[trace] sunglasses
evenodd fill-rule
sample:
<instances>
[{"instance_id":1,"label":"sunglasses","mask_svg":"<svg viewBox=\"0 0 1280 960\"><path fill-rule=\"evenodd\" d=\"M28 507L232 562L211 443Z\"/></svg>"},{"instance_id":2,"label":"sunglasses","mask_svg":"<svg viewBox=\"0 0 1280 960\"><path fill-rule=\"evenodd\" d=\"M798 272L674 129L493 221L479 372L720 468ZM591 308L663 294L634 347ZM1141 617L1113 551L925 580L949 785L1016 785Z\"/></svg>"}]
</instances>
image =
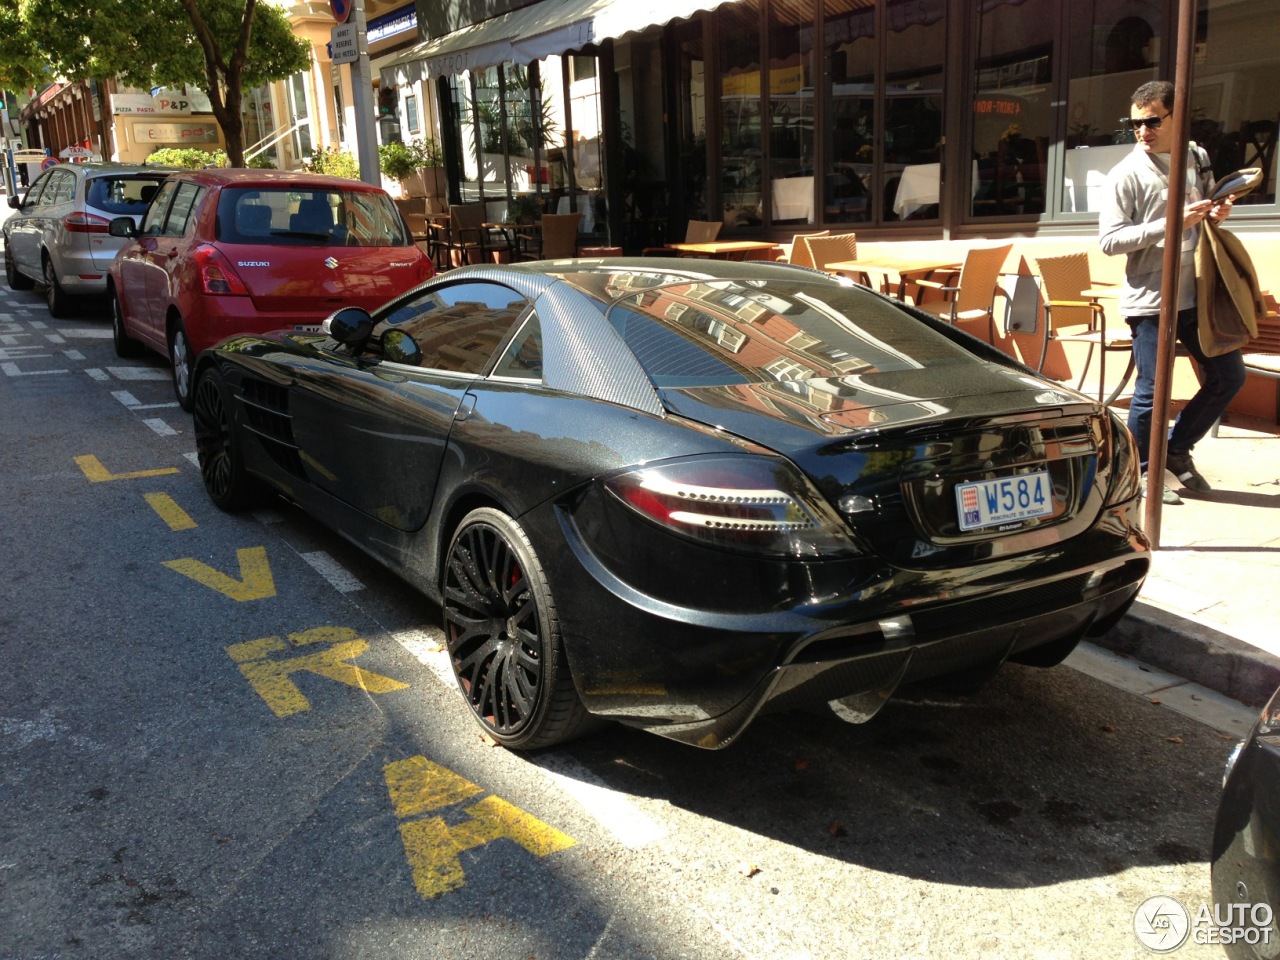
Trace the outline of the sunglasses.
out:
<instances>
[{"instance_id":1,"label":"sunglasses","mask_svg":"<svg viewBox=\"0 0 1280 960\"><path fill-rule=\"evenodd\" d=\"M1167 114L1163 117L1155 117L1132 119L1134 118L1121 118L1122 125L1125 129L1134 130L1145 127L1155 131L1160 128L1164 119L1166 119L1172 114Z\"/></svg>"}]
</instances>

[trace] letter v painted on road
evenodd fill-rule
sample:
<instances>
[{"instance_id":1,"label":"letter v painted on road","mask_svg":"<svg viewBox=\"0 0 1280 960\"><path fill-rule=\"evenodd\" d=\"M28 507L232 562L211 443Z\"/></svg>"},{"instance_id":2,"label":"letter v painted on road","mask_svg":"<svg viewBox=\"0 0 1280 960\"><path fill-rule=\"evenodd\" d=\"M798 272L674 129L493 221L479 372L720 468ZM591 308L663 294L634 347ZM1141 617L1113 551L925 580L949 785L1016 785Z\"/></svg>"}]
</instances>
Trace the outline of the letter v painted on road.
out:
<instances>
[{"instance_id":1,"label":"letter v painted on road","mask_svg":"<svg viewBox=\"0 0 1280 960\"><path fill-rule=\"evenodd\" d=\"M165 566L238 602L243 602L274 597L277 593L264 546L238 549L237 553L240 576L239 580L194 558L185 558L164 562Z\"/></svg>"}]
</instances>

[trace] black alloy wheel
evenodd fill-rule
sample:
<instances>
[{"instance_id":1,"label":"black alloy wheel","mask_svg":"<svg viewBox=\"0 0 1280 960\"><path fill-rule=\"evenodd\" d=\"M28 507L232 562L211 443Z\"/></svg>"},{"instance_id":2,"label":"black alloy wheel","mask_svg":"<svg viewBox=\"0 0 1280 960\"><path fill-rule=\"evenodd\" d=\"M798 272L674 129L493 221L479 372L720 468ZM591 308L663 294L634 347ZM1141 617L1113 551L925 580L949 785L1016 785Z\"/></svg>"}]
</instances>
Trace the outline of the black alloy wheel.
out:
<instances>
[{"instance_id":1,"label":"black alloy wheel","mask_svg":"<svg viewBox=\"0 0 1280 960\"><path fill-rule=\"evenodd\" d=\"M31 278L19 272L7 243L4 254L6 279L10 288L16 291L29 290L33 288L34 282Z\"/></svg>"},{"instance_id":2,"label":"black alloy wheel","mask_svg":"<svg viewBox=\"0 0 1280 960\"><path fill-rule=\"evenodd\" d=\"M261 483L245 471L238 440L233 432L226 400L224 379L216 368L211 367L200 376L195 389L193 423L199 466L203 483L210 498L220 509L232 512L255 506L264 499L265 490Z\"/></svg>"},{"instance_id":3,"label":"black alloy wheel","mask_svg":"<svg viewBox=\"0 0 1280 960\"><path fill-rule=\"evenodd\" d=\"M47 307L50 316L54 318L64 318L70 315L72 308L72 299L61 286L57 278L56 271L50 259L46 256L43 262L44 282Z\"/></svg>"},{"instance_id":4,"label":"black alloy wheel","mask_svg":"<svg viewBox=\"0 0 1280 960\"><path fill-rule=\"evenodd\" d=\"M555 606L543 570L524 531L514 520L494 508L480 508L465 517L451 540L443 576L443 609L446 643L456 679L482 729L499 744L513 749L534 749L560 743L582 733L589 720L574 687L562 646Z\"/></svg>"}]
</instances>

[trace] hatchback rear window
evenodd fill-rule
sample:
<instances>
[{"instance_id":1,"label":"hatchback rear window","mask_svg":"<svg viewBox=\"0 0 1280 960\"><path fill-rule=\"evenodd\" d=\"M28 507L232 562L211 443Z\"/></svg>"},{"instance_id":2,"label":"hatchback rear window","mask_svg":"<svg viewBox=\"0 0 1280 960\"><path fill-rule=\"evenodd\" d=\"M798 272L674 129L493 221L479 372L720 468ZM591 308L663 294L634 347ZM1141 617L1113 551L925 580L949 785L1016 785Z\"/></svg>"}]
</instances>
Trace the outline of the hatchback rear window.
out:
<instances>
[{"instance_id":1,"label":"hatchback rear window","mask_svg":"<svg viewBox=\"0 0 1280 960\"><path fill-rule=\"evenodd\" d=\"M398 210L388 195L366 191L317 191L288 188L224 188L219 197L217 220L217 239L227 243L275 246L302 245L377 247L407 246L412 243Z\"/></svg>"},{"instance_id":2,"label":"hatchback rear window","mask_svg":"<svg viewBox=\"0 0 1280 960\"><path fill-rule=\"evenodd\" d=\"M164 180L164 176L147 175L93 177L88 183L86 202L88 206L116 215L141 215Z\"/></svg>"}]
</instances>

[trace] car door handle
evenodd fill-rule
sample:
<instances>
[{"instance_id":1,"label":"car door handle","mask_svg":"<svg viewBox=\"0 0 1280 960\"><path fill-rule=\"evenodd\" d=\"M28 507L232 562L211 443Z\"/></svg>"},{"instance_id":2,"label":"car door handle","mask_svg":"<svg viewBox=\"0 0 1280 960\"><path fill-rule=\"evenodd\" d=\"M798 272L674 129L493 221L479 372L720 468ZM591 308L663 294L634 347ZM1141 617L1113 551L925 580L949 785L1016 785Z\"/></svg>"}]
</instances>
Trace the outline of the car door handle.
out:
<instances>
[{"instance_id":1,"label":"car door handle","mask_svg":"<svg viewBox=\"0 0 1280 960\"><path fill-rule=\"evenodd\" d=\"M475 404L475 399L473 395L468 394L463 397L461 402L454 415L455 422L464 422L470 417L474 410Z\"/></svg>"}]
</instances>

